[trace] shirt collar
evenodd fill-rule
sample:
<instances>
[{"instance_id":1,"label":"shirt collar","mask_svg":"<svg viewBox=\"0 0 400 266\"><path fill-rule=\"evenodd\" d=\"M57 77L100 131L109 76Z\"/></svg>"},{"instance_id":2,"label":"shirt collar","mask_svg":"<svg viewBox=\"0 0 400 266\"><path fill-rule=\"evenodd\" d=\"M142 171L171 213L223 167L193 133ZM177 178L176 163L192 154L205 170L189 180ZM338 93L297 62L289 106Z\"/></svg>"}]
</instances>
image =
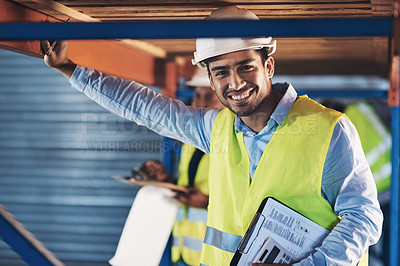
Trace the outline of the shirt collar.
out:
<instances>
[{"instance_id":1,"label":"shirt collar","mask_svg":"<svg viewBox=\"0 0 400 266\"><path fill-rule=\"evenodd\" d=\"M276 83L272 85L272 88L284 94L283 96L275 109L271 115L270 119L266 127L271 128L274 123L281 125L284 119L292 106L296 100L297 96L297 93L293 87L290 83ZM241 132L245 134L255 135L255 133L248 128L242 121L238 116L236 116L234 125L236 132Z\"/></svg>"}]
</instances>

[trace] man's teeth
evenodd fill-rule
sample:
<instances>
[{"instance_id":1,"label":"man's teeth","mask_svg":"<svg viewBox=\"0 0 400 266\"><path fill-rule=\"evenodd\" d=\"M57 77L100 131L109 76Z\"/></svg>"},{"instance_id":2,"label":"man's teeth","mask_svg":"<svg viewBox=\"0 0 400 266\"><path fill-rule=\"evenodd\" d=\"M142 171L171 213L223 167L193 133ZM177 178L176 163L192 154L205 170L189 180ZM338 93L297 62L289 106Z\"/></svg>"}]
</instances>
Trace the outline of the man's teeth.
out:
<instances>
[{"instance_id":1,"label":"man's teeth","mask_svg":"<svg viewBox=\"0 0 400 266\"><path fill-rule=\"evenodd\" d=\"M249 92L246 92L246 93L239 95L233 95L231 96L233 100L241 100L249 96Z\"/></svg>"}]
</instances>

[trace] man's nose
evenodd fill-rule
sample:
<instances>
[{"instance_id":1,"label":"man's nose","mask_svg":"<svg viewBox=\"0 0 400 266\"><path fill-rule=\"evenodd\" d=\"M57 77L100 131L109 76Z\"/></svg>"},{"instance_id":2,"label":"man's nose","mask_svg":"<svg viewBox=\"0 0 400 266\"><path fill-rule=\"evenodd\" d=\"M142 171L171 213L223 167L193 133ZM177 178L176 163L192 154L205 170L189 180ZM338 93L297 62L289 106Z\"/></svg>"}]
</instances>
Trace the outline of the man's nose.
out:
<instances>
[{"instance_id":1,"label":"man's nose","mask_svg":"<svg viewBox=\"0 0 400 266\"><path fill-rule=\"evenodd\" d=\"M233 71L232 72L230 75L228 87L231 89L239 90L240 89L245 86L245 82L242 78L237 72Z\"/></svg>"}]
</instances>

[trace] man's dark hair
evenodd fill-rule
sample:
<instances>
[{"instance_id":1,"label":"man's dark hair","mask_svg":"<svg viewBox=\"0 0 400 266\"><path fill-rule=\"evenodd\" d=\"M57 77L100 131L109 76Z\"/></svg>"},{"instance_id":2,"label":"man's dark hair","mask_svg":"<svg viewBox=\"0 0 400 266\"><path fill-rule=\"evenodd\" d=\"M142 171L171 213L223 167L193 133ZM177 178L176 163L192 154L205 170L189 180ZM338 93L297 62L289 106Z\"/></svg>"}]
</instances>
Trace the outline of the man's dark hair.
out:
<instances>
[{"instance_id":1,"label":"man's dark hair","mask_svg":"<svg viewBox=\"0 0 400 266\"><path fill-rule=\"evenodd\" d=\"M268 55L268 49L267 47L263 47L263 48L256 50L260 55L263 65L264 65L269 56Z\"/></svg>"},{"instance_id":2,"label":"man's dark hair","mask_svg":"<svg viewBox=\"0 0 400 266\"><path fill-rule=\"evenodd\" d=\"M267 47L263 47L263 48L256 50L260 56L263 66L268 58L268 49ZM204 64L206 65L208 73L211 73L209 67L209 63L216 57L212 57L205 60L204 59Z\"/></svg>"}]
</instances>

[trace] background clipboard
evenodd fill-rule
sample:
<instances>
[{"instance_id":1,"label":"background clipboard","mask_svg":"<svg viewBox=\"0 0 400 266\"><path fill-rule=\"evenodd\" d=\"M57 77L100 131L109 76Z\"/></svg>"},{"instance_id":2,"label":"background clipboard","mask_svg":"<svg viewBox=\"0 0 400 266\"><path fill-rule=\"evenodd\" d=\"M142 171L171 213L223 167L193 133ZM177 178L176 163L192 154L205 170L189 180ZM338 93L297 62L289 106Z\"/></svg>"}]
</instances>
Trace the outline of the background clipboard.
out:
<instances>
[{"instance_id":1,"label":"background clipboard","mask_svg":"<svg viewBox=\"0 0 400 266\"><path fill-rule=\"evenodd\" d=\"M306 217L272 197L268 197L263 200L241 242L234 256L231 261L230 266L236 266L249 265L253 262L268 239L271 238L284 248L286 252L289 252L295 260L300 260L306 256L322 243L323 239L328 235L330 231L322 227Z\"/></svg>"}]
</instances>

